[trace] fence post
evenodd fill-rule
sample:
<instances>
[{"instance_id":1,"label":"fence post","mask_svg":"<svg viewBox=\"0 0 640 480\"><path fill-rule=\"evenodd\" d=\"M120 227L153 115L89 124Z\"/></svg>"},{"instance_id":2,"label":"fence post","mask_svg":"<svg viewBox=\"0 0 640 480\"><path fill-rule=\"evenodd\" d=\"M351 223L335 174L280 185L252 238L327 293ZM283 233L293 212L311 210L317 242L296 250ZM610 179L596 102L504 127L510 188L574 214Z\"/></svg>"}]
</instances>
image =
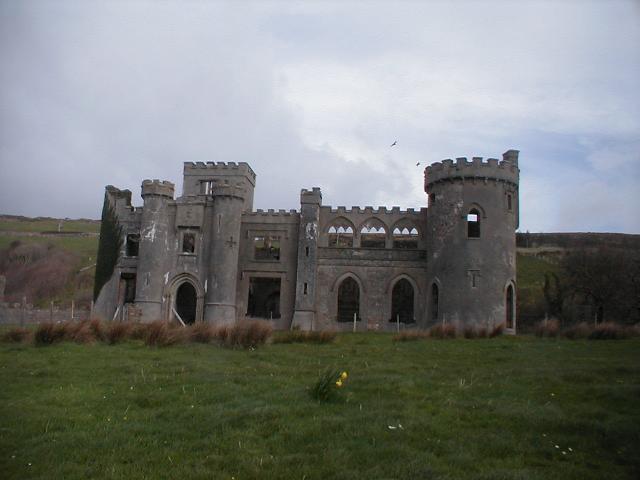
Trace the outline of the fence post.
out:
<instances>
[{"instance_id":1,"label":"fence post","mask_svg":"<svg viewBox=\"0 0 640 480\"><path fill-rule=\"evenodd\" d=\"M71 303L71 320L73 323L74 319L74 300L72 300Z\"/></svg>"},{"instance_id":2,"label":"fence post","mask_svg":"<svg viewBox=\"0 0 640 480\"><path fill-rule=\"evenodd\" d=\"M25 322L26 308L26 296L23 296L22 300L21 319L20 323L21 327L24 327Z\"/></svg>"},{"instance_id":3,"label":"fence post","mask_svg":"<svg viewBox=\"0 0 640 480\"><path fill-rule=\"evenodd\" d=\"M398 334L400 330L399 325L399 314L396 315L397 332Z\"/></svg>"},{"instance_id":4,"label":"fence post","mask_svg":"<svg viewBox=\"0 0 640 480\"><path fill-rule=\"evenodd\" d=\"M50 301L50 322L53 322L53 308L54 302L52 301Z\"/></svg>"},{"instance_id":5,"label":"fence post","mask_svg":"<svg viewBox=\"0 0 640 480\"><path fill-rule=\"evenodd\" d=\"M353 321L353 333L357 332L356 331L356 326L357 314L358 313L354 312Z\"/></svg>"}]
</instances>

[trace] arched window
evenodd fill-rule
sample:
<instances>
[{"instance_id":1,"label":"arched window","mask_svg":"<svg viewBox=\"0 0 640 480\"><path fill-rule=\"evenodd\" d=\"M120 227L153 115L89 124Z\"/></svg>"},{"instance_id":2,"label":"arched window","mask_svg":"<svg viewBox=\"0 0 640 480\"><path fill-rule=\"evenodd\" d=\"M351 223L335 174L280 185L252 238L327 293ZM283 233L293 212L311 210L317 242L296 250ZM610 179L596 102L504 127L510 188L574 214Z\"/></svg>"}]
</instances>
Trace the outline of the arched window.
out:
<instances>
[{"instance_id":1,"label":"arched window","mask_svg":"<svg viewBox=\"0 0 640 480\"><path fill-rule=\"evenodd\" d=\"M439 290L437 284L433 282L431 290L431 321L437 321L439 317Z\"/></svg>"},{"instance_id":2,"label":"arched window","mask_svg":"<svg viewBox=\"0 0 640 480\"><path fill-rule=\"evenodd\" d=\"M373 218L368 220L361 226L360 235L360 246L364 248L386 248L386 229L383 223L377 219Z\"/></svg>"},{"instance_id":3,"label":"arched window","mask_svg":"<svg viewBox=\"0 0 640 480\"><path fill-rule=\"evenodd\" d=\"M510 329L514 328L514 314L515 310L514 299L514 293L513 286L510 284L507 289L506 296L506 328Z\"/></svg>"},{"instance_id":4,"label":"arched window","mask_svg":"<svg viewBox=\"0 0 640 480\"><path fill-rule=\"evenodd\" d=\"M400 249L418 249L418 243L419 233L417 228L411 220L407 219L404 219L399 221L395 224L392 232L393 244L393 248Z\"/></svg>"},{"instance_id":5,"label":"arched window","mask_svg":"<svg viewBox=\"0 0 640 480\"><path fill-rule=\"evenodd\" d=\"M354 228L352 224L347 220L343 218L339 218L334 220L328 230L328 247L353 247Z\"/></svg>"},{"instance_id":6,"label":"arched window","mask_svg":"<svg viewBox=\"0 0 640 480\"><path fill-rule=\"evenodd\" d=\"M392 315L390 321L394 322L411 323L415 323L414 314L414 289L410 282L407 279L403 278L394 285L392 292Z\"/></svg>"},{"instance_id":7,"label":"arched window","mask_svg":"<svg viewBox=\"0 0 640 480\"><path fill-rule=\"evenodd\" d=\"M480 238L480 213L477 209L473 208L469 212L467 216L467 228L468 238Z\"/></svg>"},{"instance_id":8,"label":"arched window","mask_svg":"<svg viewBox=\"0 0 640 480\"><path fill-rule=\"evenodd\" d=\"M197 306L197 294L195 288L190 282L186 281L178 288L175 303L176 301L175 310L185 324L190 324L195 323Z\"/></svg>"},{"instance_id":9,"label":"arched window","mask_svg":"<svg viewBox=\"0 0 640 480\"><path fill-rule=\"evenodd\" d=\"M338 291L338 310L337 321L342 322L352 322L355 314L357 320L360 320L359 309L359 297L360 291L358 283L351 277L347 277L340 285Z\"/></svg>"}]
</instances>

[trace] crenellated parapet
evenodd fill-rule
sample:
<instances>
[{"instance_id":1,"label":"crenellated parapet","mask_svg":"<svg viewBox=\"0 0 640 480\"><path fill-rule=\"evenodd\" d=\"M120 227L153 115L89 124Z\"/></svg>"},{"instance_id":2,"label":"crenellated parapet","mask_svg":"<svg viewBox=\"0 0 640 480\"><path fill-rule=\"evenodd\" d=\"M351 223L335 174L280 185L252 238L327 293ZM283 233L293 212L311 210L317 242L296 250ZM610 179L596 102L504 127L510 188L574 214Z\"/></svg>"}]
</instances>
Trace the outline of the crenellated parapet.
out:
<instances>
[{"instance_id":1,"label":"crenellated parapet","mask_svg":"<svg viewBox=\"0 0 640 480\"><path fill-rule=\"evenodd\" d=\"M419 209L409 208L402 210L397 205L390 208L384 206L380 206L376 208L369 206L362 207L356 206L352 206L351 208L347 208L344 206L338 206L336 207L327 207L331 214L340 215L403 215L413 215L426 213L427 208L425 207Z\"/></svg>"},{"instance_id":2,"label":"crenellated parapet","mask_svg":"<svg viewBox=\"0 0 640 480\"><path fill-rule=\"evenodd\" d=\"M158 179L150 180L147 179L142 182L142 188L141 195L143 198L148 195L153 195L167 197L173 199L174 195L175 186L172 182L166 181L156 180Z\"/></svg>"},{"instance_id":3,"label":"crenellated parapet","mask_svg":"<svg viewBox=\"0 0 640 480\"><path fill-rule=\"evenodd\" d=\"M200 176L205 175L217 176L222 175L246 175L252 179L254 184L255 184L256 175L247 162L184 162L184 175L191 174Z\"/></svg>"},{"instance_id":4,"label":"crenellated parapet","mask_svg":"<svg viewBox=\"0 0 640 480\"><path fill-rule=\"evenodd\" d=\"M276 210L274 209L262 210L264 209L257 209L256 211L250 212L246 212L242 215L245 216L254 217L259 216L280 217L287 216L298 215L298 211L294 209L287 210L283 209Z\"/></svg>"},{"instance_id":5,"label":"crenellated parapet","mask_svg":"<svg viewBox=\"0 0 640 480\"><path fill-rule=\"evenodd\" d=\"M473 157L471 161L464 157L456 158L456 160L446 159L441 162L437 162L427 166L424 173L425 177L424 183L425 191L427 191L431 185L441 182L449 182L459 180L468 180L493 181L510 183L517 186L519 181L518 150L509 150L503 154L503 160L499 160L494 158L490 158L484 161L482 157Z\"/></svg>"},{"instance_id":6,"label":"crenellated parapet","mask_svg":"<svg viewBox=\"0 0 640 480\"><path fill-rule=\"evenodd\" d=\"M306 189L301 189L300 200L301 204L311 204L322 205L322 195L320 187L314 187L310 190Z\"/></svg>"}]
</instances>

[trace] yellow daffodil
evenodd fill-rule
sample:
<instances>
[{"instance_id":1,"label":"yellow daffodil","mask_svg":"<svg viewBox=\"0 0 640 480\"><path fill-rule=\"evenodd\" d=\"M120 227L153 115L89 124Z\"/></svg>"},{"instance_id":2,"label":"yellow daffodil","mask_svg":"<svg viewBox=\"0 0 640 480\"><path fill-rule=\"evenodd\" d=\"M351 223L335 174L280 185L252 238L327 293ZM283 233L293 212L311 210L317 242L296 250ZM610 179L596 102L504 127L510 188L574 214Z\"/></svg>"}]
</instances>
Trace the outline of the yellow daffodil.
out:
<instances>
[{"instance_id":1,"label":"yellow daffodil","mask_svg":"<svg viewBox=\"0 0 640 480\"><path fill-rule=\"evenodd\" d=\"M340 379L335 382L335 383L337 387L341 387L342 385L342 380Z\"/></svg>"},{"instance_id":2,"label":"yellow daffodil","mask_svg":"<svg viewBox=\"0 0 640 480\"><path fill-rule=\"evenodd\" d=\"M344 370L340 376L341 380L346 380L348 376L347 372L345 371Z\"/></svg>"}]
</instances>

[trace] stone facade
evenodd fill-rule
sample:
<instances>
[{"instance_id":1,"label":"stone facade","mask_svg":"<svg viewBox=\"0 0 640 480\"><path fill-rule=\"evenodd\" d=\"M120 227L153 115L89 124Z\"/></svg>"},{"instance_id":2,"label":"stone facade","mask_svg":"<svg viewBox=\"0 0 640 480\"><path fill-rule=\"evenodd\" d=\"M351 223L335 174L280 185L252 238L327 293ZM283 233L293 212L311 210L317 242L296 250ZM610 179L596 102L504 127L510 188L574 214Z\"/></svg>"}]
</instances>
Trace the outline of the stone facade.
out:
<instances>
[{"instance_id":1,"label":"stone facade","mask_svg":"<svg viewBox=\"0 0 640 480\"><path fill-rule=\"evenodd\" d=\"M203 321L224 325L247 317L269 319L277 329L352 329L354 321L358 330L395 330L400 322L404 327L425 328L438 322L491 327L504 323L508 332L515 332L516 255L515 236L519 214L519 185L518 150L508 150L501 161L461 158L434 163L425 169L425 189L430 203L428 208L402 210L398 207L333 208L322 204L321 189L301 190L299 211L252 210L256 175L247 163L185 162L183 195L175 199L173 183L146 179L142 184L143 207L132 207L130 191L106 186L105 203L115 213L122 233L122 244L112 278L101 288L94 312L108 319L129 317L141 321L166 320L187 323Z\"/></svg>"}]
</instances>

